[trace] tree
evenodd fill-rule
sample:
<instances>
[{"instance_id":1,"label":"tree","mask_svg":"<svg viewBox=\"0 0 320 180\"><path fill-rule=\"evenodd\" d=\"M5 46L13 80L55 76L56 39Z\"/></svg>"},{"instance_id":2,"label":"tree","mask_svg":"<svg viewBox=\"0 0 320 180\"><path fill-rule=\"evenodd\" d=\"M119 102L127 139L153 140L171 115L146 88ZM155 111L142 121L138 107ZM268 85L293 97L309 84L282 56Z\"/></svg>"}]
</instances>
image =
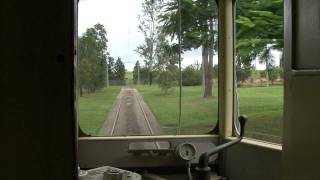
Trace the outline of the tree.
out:
<instances>
[{"instance_id":1,"label":"tree","mask_svg":"<svg viewBox=\"0 0 320 180\"><path fill-rule=\"evenodd\" d=\"M161 89L164 94L168 94L169 89L173 87L176 82L177 77L175 71L174 66L169 66L164 70L159 72L159 74L157 78L157 81Z\"/></svg>"},{"instance_id":2,"label":"tree","mask_svg":"<svg viewBox=\"0 0 320 180\"><path fill-rule=\"evenodd\" d=\"M148 73L149 85L152 85L153 75L152 76L153 66L155 62L156 54L157 40L160 27L158 24L158 18L161 12L162 4L162 0L145 0L142 4L142 15L138 17L140 25L138 27L141 33L143 33L144 37L144 44L141 45L137 47L136 52L140 54L140 56L144 58L145 62L145 64L148 68Z\"/></svg>"},{"instance_id":3,"label":"tree","mask_svg":"<svg viewBox=\"0 0 320 180\"><path fill-rule=\"evenodd\" d=\"M266 70L265 68L266 76L267 88L269 85L269 77L270 71L273 66L274 62L273 57L271 53L271 49L267 47L265 47L261 53L260 56L260 63L265 63L266 65Z\"/></svg>"},{"instance_id":4,"label":"tree","mask_svg":"<svg viewBox=\"0 0 320 180\"><path fill-rule=\"evenodd\" d=\"M115 73L114 71L115 80L118 80L123 81L125 78L125 67L119 56L114 66Z\"/></svg>"},{"instance_id":5,"label":"tree","mask_svg":"<svg viewBox=\"0 0 320 180\"><path fill-rule=\"evenodd\" d=\"M149 77L148 79L149 75L149 68L145 66L141 66L139 70L140 70L140 83L145 84L149 84Z\"/></svg>"},{"instance_id":6,"label":"tree","mask_svg":"<svg viewBox=\"0 0 320 180\"><path fill-rule=\"evenodd\" d=\"M273 66L269 68L269 79L271 82L271 84L274 84L274 81L278 79L280 76L281 78L282 68L280 67Z\"/></svg>"},{"instance_id":7,"label":"tree","mask_svg":"<svg viewBox=\"0 0 320 180\"><path fill-rule=\"evenodd\" d=\"M175 46L171 46L167 40L165 34L161 33L157 35L157 46L155 52L156 50L156 60L157 60L154 66L155 71L158 73L157 79L157 82L161 88L161 90L167 94L168 90L174 85L177 79L178 75L178 69L177 65L179 58L179 54L178 54Z\"/></svg>"},{"instance_id":8,"label":"tree","mask_svg":"<svg viewBox=\"0 0 320 180\"><path fill-rule=\"evenodd\" d=\"M84 34L79 38L79 47L78 45L79 51L79 76L80 94L82 95L84 89L90 92L94 92L98 89L103 87L105 83L106 69L107 45L106 31L102 24L97 24L92 28L88 28Z\"/></svg>"},{"instance_id":9,"label":"tree","mask_svg":"<svg viewBox=\"0 0 320 180\"><path fill-rule=\"evenodd\" d=\"M270 56L270 51L273 49L281 51L283 50L283 0L247 0L245 1L238 1L237 4L236 20L237 26L237 30L236 34L237 38L237 42L236 46L237 50L237 61L248 61L247 64L252 62L255 58L260 56L261 60L267 64L267 72L269 67L269 62L273 59ZM268 74L267 77L268 80Z\"/></svg>"},{"instance_id":10,"label":"tree","mask_svg":"<svg viewBox=\"0 0 320 180\"><path fill-rule=\"evenodd\" d=\"M243 82L249 78L252 72L253 68L251 65L247 64L236 64L236 71L237 79L237 83L240 84L240 82Z\"/></svg>"},{"instance_id":11,"label":"tree","mask_svg":"<svg viewBox=\"0 0 320 180\"><path fill-rule=\"evenodd\" d=\"M114 63L115 65L114 58L112 56L108 56L108 70L109 80L115 80L115 74Z\"/></svg>"},{"instance_id":12,"label":"tree","mask_svg":"<svg viewBox=\"0 0 320 180\"><path fill-rule=\"evenodd\" d=\"M133 80L134 84L140 84L140 65L139 61L136 61L136 63L134 67L133 74Z\"/></svg>"},{"instance_id":13,"label":"tree","mask_svg":"<svg viewBox=\"0 0 320 180\"><path fill-rule=\"evenodd\" d=\"M79 80L80 96L82 96L83 92L84 88L85 89L89 90L91 86L91 82L92 76L91 76L94 66L92 66L92 61L96 60L97 52L95 45L95 41L92 37L85 35L83 35L83 36L79 38L79 47L78 45L79 51Z\"/></svg>"},{"instance_id":14,"label":"tree","mask_svg":"<svg viewBox=\"0 0 320 180\"><path fill-rule=\"evenodd\" d=\"M172 39L180 37L182 50L183 51L189 50L195 48L201 48L202 52L202 58L204 82L205 87L203 97L212 97L212 75L213 57L215 52L217 39L217 30L214 25L217 21L217 9L216 4L214 0L171 0L165 4L164 14L162 14L160 19L163 24L163 32L168 35L172 37ZM181 2L180 9L179 8L179 2Z\"/></svg>"},{"instance_id":15,"label":"tree","mask_svg":"<svg viewBox=\"0 0 320 180\"><path fill-rule=\"evenodd\" d=\"M156 54L156 60L154 66L154 70L158 71L162 71L166 69L169 66L176 66L178 63L179 59L179 55L177 49L178 48L174 45L170 45L167 39L166 38L165 34L161 33L157 35L157 46L155 50Z\"/></svg>"},{"instance_id":16,"label":"tree","mask_svg":"<svg viewBox=\"0 0 320 180\"><path fill-rule=\"evenodd\" d=\"M97 89L102 88L105 84L106 73L107 65L107 43L108 41L106 37L107 33L103 25L98 23L99 24L95 24L93 28L91 28L87 29L87 34L95 39L96 46L97 50L97 62L96 62L91 65L95 66L95 71L91 72L93 87L93 92Z\"/></svg>"},{"instance_id":17,"label":"tree","mask_svg":"<svg viewBox=\"0 0 320 180\"><path fill-rule=\"evenodd\" d=\"M258 44L262 42L264 48L267 44L271 47L277 49L282 50L283 46L283 0L248 0L246 1L239 1L237 5L237 16L236 20L237 26L237 36L238 40L245 40L250 41L251 39L253 44Z\"/></svg>"},{"instance_id":18,"label":"tree","mask_svg":"<svg viewBox=\"0 0 320 180\"><path fill-rule=\"evenodd\" d=\"M182 74L182 85L185 86L190 86L201 85L202 77L201 69L195 65L190 65L183 69Z\"/></svg>"}]
</instances>

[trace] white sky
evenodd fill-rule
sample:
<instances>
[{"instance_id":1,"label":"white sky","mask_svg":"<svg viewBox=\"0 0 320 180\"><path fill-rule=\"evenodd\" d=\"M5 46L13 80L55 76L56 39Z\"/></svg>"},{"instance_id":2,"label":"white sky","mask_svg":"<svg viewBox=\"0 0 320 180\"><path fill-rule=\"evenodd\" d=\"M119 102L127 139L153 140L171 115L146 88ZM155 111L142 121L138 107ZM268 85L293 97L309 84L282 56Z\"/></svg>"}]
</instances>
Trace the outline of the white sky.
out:
<instances>
[{"instance_id":1,"label":"white sky","mask_svg":"<svg viewBox=\"0 0 320 180\"><path fill-rule=\"evenodd\" d=\"M99 23L103 24L107 31L108 47L108 51L112 57L120 57L125 64L125 66L128 71L132 71L135 63L138 59L142 64L143 60L134 50L139 45L143 44L144 39L142 34L138 30L138 15L141 14L141 4L144 0L80 0L79 4L78 27L79 35L81 35L85 32L87 28L93 27L95 24ZM182 63L182 67L195 63L196 61L201 62L201 52L200 49L186 52L182 55L183 60ZM279 54L278 52L272 52L276 60L276 64L278 64ZM254 62L258 69L264 69L265 65ZM214 64L217 64L217 55L214 58Z\"/></svg>"}]
</instances>

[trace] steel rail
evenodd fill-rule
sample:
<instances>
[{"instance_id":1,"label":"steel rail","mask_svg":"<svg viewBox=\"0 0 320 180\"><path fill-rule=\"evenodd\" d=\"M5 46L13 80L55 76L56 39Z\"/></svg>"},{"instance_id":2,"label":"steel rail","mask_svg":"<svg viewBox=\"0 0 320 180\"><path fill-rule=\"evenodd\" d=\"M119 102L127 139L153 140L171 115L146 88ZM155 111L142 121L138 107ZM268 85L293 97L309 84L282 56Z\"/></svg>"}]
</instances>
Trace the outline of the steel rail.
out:
<instances>
[{"instance_id":1,"label":"steel rail","mask_svg":"<svg viewBox=\"0 0 320 180\"><path fill-rule=\"evenodd\" d=\"M146 113L143 108L141 104L141 100L137 95L138 92L135 90L134 89L134 93L133 93L138 102L140 108L145 120L149 130L152 136L153 134L154 136L154 131L153 131L150 123L147 117ZM156 140L155 144L158 149L160 149L160 146L158 142Z\"/></svg>"},{"instance_id":2,"label":"steel rail","mask_svg":"<svg viewBox=\"0 0 320 180\"><path fill-rule=\"evenodd\" d=\"M118 106L116 116L112 127L111 131L110 135L111 133L111 136L113 136L115 127L117 122L119 118L120 108L121 110L121 105L123 102L123 98L121 98Z\"/></svg>"}]
</instances>

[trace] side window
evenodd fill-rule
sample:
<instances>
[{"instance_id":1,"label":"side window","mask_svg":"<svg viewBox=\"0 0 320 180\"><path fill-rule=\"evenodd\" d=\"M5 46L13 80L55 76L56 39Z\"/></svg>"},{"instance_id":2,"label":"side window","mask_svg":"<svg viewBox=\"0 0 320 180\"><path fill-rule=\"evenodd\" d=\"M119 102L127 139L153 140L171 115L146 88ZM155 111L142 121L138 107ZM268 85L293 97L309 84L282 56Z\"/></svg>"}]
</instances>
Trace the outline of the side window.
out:
<instances>
[{"instance_id":1,"label":"side window","mask_svg":"<svg viewBox=\"0 0 320 180\"><path fill-rule=\"evenodd\" d=\"M239 114L246 114L249 118L246 129L245 137L266 141L277 143L281 143L282 139L283 103L283 1L256 1L250 0L248 1L237 1L236 12L236 65L235 69L236 73L236 91L238 103L236 109Z\"/></svg>"},{"instance_id":2,"label":"side window","mask_svg":"<svg viewBox=\"0 0 320 180\"><path fill-rule=\"evenodd\" d=\"M79 121L80 127L84 133L94 136L162 135L199 134L204 134L212 132L218 119L218 97L217 22L217 6L214 0L210 1L168 0L131 0L127 1L111 0L79 1L79 38L78 43L79 55L78 60L79 112Z\"/></svg>"}]
</instances>

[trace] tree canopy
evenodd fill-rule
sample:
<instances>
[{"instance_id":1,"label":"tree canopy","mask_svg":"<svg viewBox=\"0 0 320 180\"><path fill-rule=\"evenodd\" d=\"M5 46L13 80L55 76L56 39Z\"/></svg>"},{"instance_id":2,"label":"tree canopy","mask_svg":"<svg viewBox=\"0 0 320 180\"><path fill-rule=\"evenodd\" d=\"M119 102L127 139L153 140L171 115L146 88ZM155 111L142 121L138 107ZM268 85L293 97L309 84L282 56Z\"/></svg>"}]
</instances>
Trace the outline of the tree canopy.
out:
<instances>
[{"instance_id":1,"label":"tree canopy","mask_svg":"<svg viewBox=\"0 0 320 180\"><path fill-rule=\"evenodd\" d=\"M217 29L215 25L217 21L217 8L216 4L214 0L172 0L165 3L164 12L160 17L160 20L163 24L162 32L174 39L181 38L181 44L182 52L193 49L202 48L202 58L204 82L205 87L203 97L212 97L212 76L213 58L217 42Z\"/></svg>"},{"instance_id":2,"label":"tree canopy","mask_svg":"<svg viewBox=\"0 0 320 180\"><path fill-rule=\"evenodd\" d=\"M121 81L125 80L125 72L126 74L125 66L120 57L118 57L117 60L114 65L114 76L115 80L119 80Z\"/></svg>"},{"instance_id":3,"label":"tree canopy","mask_svg":"<svg viewBox=\"0 0 320 180\"><path fill-rule=\"evenodd\" d=\"M238 1L236 11L236 20L237 28L236 35L237 39L236 50L236 56L237 72L247 72L244 74L248 74L252 68L251 65L252 61L259 57L261 63L266 63L267 82L268 80L268 73L272 63L273 59L270 54L272 49L282 51L283 49L283 0L248 0L246 1ZM248 75L243 76L238 73L239 80Z\"/></svg>"},{"instance_id":4,"label":"tree canopy","mask_svg":"<svg viewBox=\"0 0 320 180\"><path fill-rule=\"evenodd\" d=\"M107 36L106 38L107 33L104 27L100 24L95 24L93 28L88 28L84 34L79 38L79 46L78 44L79 52L79 82L81 93L84 88L89 92L94 92L98 89L103 87L105 84L106 71L107 47Z\"/></svg>"},{"instance_id":5,"label":"tree canopy","mask_svg":"<svg viewBox=\"0 0 320 180\"><path fill-rule=\"evenodd\" d=\"M143 34L144 38L144 43L138 46L136 50L136 51L144 60L145 64L147 67L149 72L148 75L149 83L151 86L153 77L152 73L155 62L156 62L157 54L156 48L157 48L158 41L157 41L161 26L158 23L158 19L161 13L162 5L162 0L145 0L142 4L142 15L138 17L139 22L139 26L138 27L140 32Z\"/></svg>"},{"instance_id":6,"label":"tree canopy","mask_svg":"<svg viewBox=\"0 0 320 180\"><path fill-rule=\"evenodd\" d=\"M119 57L115 63L114 57L113 59L107 51L107 32L103 25L98 23L92 27L87 29L79 38L78 43L78 50L79 54L78 58L79 62L79 81L80 91L82 95L83 90L90 93L94 92L99 89L105 86L106 82L109 80L125 80L125 67L123 63Z\"/></svg>"}]
</instances>

